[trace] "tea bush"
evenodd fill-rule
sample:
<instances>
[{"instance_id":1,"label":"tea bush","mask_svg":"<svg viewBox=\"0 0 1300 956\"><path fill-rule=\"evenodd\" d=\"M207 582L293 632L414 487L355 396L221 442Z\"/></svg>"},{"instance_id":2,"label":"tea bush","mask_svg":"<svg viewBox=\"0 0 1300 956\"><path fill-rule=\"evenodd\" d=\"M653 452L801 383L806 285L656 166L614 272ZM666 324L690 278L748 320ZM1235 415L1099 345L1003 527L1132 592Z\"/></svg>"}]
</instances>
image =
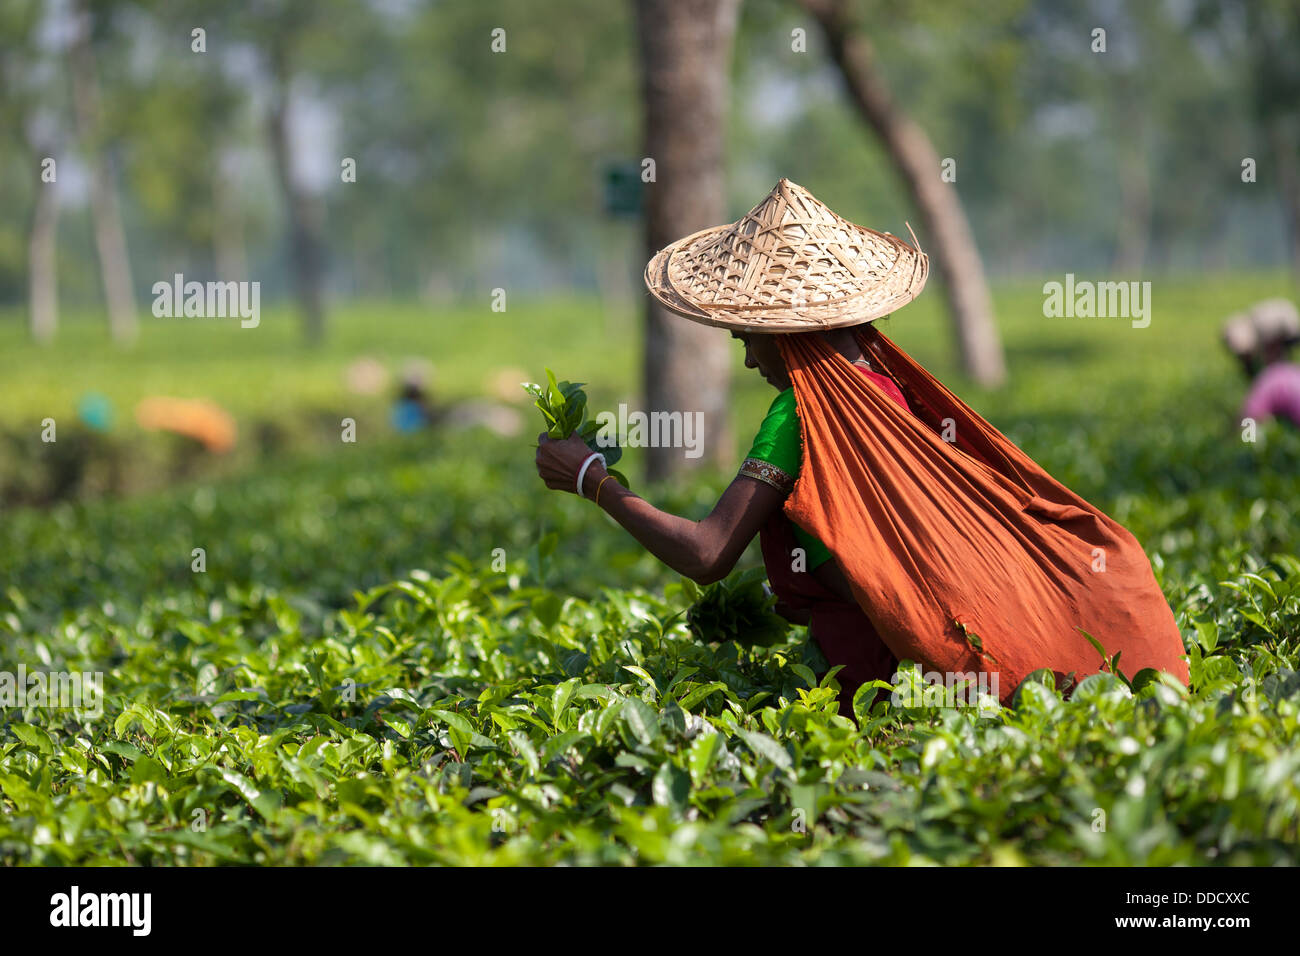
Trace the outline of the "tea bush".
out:
<instances>
[{"instance_id":1,"label":"tea bush","mask_svg":"<svg viewBox=\"0 0 1300 956\"><path fill-rule=\"evenodd\" d=\"M420 435L331 448L309 444L234 474L196 474L144 498L80 496L0 514L0 669L103 673L103 713L15 705L0 712L0 861L17 864L428 863L887 863L1294 864L1300 856L1300 666L1300 433L1272 424L1244 443L1234 416L1243 386L1217 348L1216 317L1276 288L1217 282L1161 284L1161 313L1147 330L1043 323L1035 290L998 294L1013 376L1004 392L955 389L1055 475L1129 527L1145 546L1185 638L1192 689L1089 676L1067 698L1049 683L1030 681L997 713L893 704L889 687L865 688L845 716L800 627L761 644L703 643L688 627L694 593L587 502L541 488L529 443L477 433ZM564 353L569 314L557 309L549 336L518 340L501 356L493 338L444 342L451 324L411 333L411 349L437 342L465 360L447 365L452 389L466 389L499 360L590 378L612 336ZM256 360L282 394L274 404L246 395L249 411L330 406L347 356L343 346L277 379L274 348ZM237 394L239 353L214 364L160 361L136 374L121 360L115 398L201 379L212 395ZM7 380L31 385L5 413L11 430L44 415L51 396L70 404L74 382L40 383L40 363L0 349ZM637 489L674 512L702 518L730 476L703 472L675 486ZM933 341L940 314L922 301L885 331L948 379ZM736 387L738 453L771 395L744 378ZM631 374L631 348L599 366L616 382ZM367 345L372 325L339 331L348 348ZM10 457L0 470L23 481L24 462ZM268 318L268 342L289 341ZM598 406L624 394L606 383Z\"/></svg>"},{"instance_id":2,"label":"tea bush","mask_svg":"<svg viewBox=\"0 0 1300 956\"><path fill-rule=\"evenodd\" d=\"M479 440L432 457L414 440L348 464L310 461L244 481L187 490L152 502L79 504L11 515L0 572L7 583L0 618L8 659L55 670L104 672L103 715L11 708L0 741L0 857L18 863L992 863L1294 863L1300 816L1297 649L1300 644L1300 563L1186 543L1156 557L1188 642L1194 682L1191 694L1154 681L1135 694L1109 675L1086 679L1067 702L1051 685L1025 684L1014 706L990 717L953 709L892 707L888 688L865 689L855 702L860 725L836 712L834 689L817 685L803 628L769 648L699 643L685 619L692 595L577 497L541 493L514 443ZM708 507L709 482L669 503L687 512ZM190 571L190 549L209 542L207 572ZM1235 539L1253 504L1234 520L1215 518ZM1133 503L1133 515L1157 513L1150 502ZM1199 567L1171 583L1170 567Z\"/></svg>"}]
</instances>

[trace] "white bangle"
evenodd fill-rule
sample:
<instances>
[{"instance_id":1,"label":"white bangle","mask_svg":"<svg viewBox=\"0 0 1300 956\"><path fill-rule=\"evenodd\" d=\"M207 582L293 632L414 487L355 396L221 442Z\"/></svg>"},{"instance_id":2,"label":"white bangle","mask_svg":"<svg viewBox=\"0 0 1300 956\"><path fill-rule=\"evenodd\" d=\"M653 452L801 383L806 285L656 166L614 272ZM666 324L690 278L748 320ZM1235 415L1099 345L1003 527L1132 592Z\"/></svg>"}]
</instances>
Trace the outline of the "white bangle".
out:
<instances>
[{"instance_id":1,"label":"white bangle","mask_svg":"<svg viewBox=\"0 0 1300 956\"><path fill-rule=\"evenodd\" d=\"M580 497L585 497L582 491L582 487L586 472L594 460L600 459L602 466L606 464L605 456L601 453L593 452L584 462L579 471L576 484L577 492Z\"/></svg>"}]
</instances>

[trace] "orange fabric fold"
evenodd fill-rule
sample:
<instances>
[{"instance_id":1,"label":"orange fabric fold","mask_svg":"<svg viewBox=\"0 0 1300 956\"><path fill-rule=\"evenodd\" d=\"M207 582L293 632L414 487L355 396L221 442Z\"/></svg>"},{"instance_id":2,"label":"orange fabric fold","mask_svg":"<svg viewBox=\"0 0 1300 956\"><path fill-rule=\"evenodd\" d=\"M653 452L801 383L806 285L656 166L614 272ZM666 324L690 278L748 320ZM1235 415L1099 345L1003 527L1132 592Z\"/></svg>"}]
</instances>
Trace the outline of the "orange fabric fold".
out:
<instances>
[{"instance_id":1,"label":"orange fabric fold","mask_svg":"<svg viewBox=\"0 0 1300 956\"><path fill-rule=\"evenodd\" d=\"M1005 702L1028 674L1044 668L1079 679L1104 669L1101 657L1080 631L1095 638L1129 678L1145 667L1170 672L1186 685L1189 678L1181 635L1140 543L1124 527L1062 485L881 333L859 334L859 342L898 385L913 410L910 414L816 335L777 336L793 383L803 437L803 456L798 480L784 507L788 518L825 542L849 582L857 602L894 655L943 674L996 673L999 697Z\"/></svg>"}]
</instances>

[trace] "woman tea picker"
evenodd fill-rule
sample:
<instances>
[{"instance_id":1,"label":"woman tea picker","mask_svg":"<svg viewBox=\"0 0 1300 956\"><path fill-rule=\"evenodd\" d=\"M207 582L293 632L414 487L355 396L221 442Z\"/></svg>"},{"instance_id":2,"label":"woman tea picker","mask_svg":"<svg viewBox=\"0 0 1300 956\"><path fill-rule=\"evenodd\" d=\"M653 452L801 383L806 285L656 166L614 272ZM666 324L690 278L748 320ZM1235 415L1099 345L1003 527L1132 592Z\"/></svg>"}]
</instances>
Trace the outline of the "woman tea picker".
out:
<instances>
[{"instance_id":1,"label":"woman tea picker","mask_svg":"<svg viewBox=\"0 0 1300 956\"><path fill-rule=\"evenodd\" d=\"M1106 668L1090 636L1126 676L1150 667L1189 681L1181 636L1141 546L1127 530L1055 480L869 323L914 299L926 282L928 258L903 240L846 222L801 187L783 178L766 199L737 222L687 236L659 252L646 267L646 283L657 300L687 319L727 329L746 347L746 362L779 392L738 472L708 517L698 522L662 512L618 484L579 438L539 441L537 468L549 487L590 497L666 565L702 583L724 578L757 532L769 580L786 616L809 624L810 635L831 665L840 665L841 713L851 714L852 693L863 681L892 678L898 660L908 659L959 682L983 677L1005 703L1022 680L1037 669L1053 670L1059 686Z\"/></svg>"}]
</instances>

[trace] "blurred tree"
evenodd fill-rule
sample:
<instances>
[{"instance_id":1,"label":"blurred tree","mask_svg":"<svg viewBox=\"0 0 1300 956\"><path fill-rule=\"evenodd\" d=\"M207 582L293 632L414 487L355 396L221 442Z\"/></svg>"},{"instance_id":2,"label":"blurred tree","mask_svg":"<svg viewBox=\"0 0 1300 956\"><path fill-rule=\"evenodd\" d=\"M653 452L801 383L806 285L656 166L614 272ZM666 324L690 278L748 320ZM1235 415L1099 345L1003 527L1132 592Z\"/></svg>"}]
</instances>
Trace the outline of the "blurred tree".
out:
<instances>
[{"instance_id":1,"label":"blurred tree","mask_svg":"<svg viewBox=\"0 0 1300 956\"><path fill-rule=\"evenodd\" d=\"M655 161L656 179L648 184L645 199L645 250L647 258L678 238L725 221L724 148L731 50L741 0L702 0L689 4L668 0L636 0L637 34L640 45L646 157ZM709 451L694 463L727 465L733 452L726 426L731 341L716 329L679 318L651 299L647 305L644 365L645 401L648 410L701 411L710 429ZM692 464L678 449L649 448L648 478L661 479Z\"/></svg>"},{"instance_id":2,"label":"blurred tree","mask_svg":"<svg viewBox=\"0 0 1300 956\"><path fill-rule=\"evenodd\" d=\"M218 72L222 66L239 70L244 85L243 94L262 109L260 125L269 154L287 228L290 271L306 343L319 344L326 334L326 186L303 181L304 150L319 149L323 144L305 140L297 122L304 89L320 94L319 106L329 114L328 77L340 77L346 64L349 81L362 83L378 62L358 51L368 50L377 14L372 6L341 0L256 0L236 6L213 6L200 0L178 0L165 14L172 25L206 24L211 63L194 94L201 114L219 143L237 133L238 103L233 97L236 91ZM243 217L230 178L231 149L218 149L188 193L204 196L218 269L242 272L244 256L239 231ZM315 166L338 168L340 157L315 155Z\"/></svg>"},{"instance_id":3,"label":"blurred tree","mask_svg":"<svg viewBox=\"0 0 1300 956\"><path fill-rule=\"evenodd\" d=\"M105 133L106 126L100 114L100 91L96 65L96 35L105 31L111 18L120 5L112 0L101 0L93 4L86 0L75 0L73 11L73 36L68 52L77 133L88 163L91 212L111 335L115 341L126 343L134 340L139 330L128 250Z\"/></svg>"},{"instance_id":4,"label":"blurred tree","mask_svg":"<svg viewBox=\"0 0 1300 956\"><path fill-rule=\"evenodd\" d=\"M1240 18L1246 32L1246 47L1251 65L1252 90L1255 113L1264 131L1276 172L1276 180L1288 233L1292 268L1300 277L1300 2L1291 0L1229 0L1226 7Z\"/></svg>"},{"instance_id":5,"label":"blurred tree","mask_svg":"<svg viewBox=\"0 0 1300 956\"><path fill-rule=\"evenodd\" d=\"M1020 25L1021 43L1032 52L1017 80L1025 115L1022 131L1010 131L1001 150L1038 161L1014 164L991 184L998 193L1017 197L996 214L1009 232L1024 235L1026 244L1040 244L1045 220L1058 235L1056 259L1074 272L1093 266L1133 275L1173 249L1165 239L1208 228L1208 222L1223 215L1215 202L1222 170L1221 143L1204 141L1205 124L1232 122L1225 103L1211 96L1223 83L1206 69L1203 57L1164 3L1122 5L1104 0L1091 0L1066 7L1048 0L1036 0ZM1184 133L1202 139L1196 145Z\"/></svg>"},{"instance_id":6,"label":"blurred tree","mask_svg":"<svg viewBox=\"0 0 1300 956\"><path fill-rule=\"evenodd\" d=\"M220 49L199 53L191 51L189 32L193 19L165 17L137 28L150 31L136 41L157 51L153 70L142 80L128 75L116 83L122 134L137 146L124 156L124 173L138 221L161 248L155 255L148 276L169 280L174 272L209 272L215 264L215 276L224 281L245 279L238 199L228 184L222 164L233 135L239 131L238 118L245 99L219 68Z\"/></svg>"},{"instance_id":7,"label":"blurred tree","mask_svg":"<svg viewBox=\"0 0 1300 956\"><path fill-rule=\"evenodd\" d=\"M324 224L322 206L299 180L296 174L290 125L291 89L295 73L300 67L298 60L303 33L311 28L323 11L323 7L308 0L267 0L249 6L248 15L256 20L268 68L270 86L266 118L266 128L289 224L290 255L306 341L310 344L318 344L325 335L324 295Z\"/></svg>"},{"instance_id":8,"label":"blurred tree","mask_svg":"<svg viewBox=\"0 0 1300 956\"><path fill-rule=\"evenodd\" d=\"M956 338L964 369L976 382L993 387L1005 381L1005 362L981 259L954 185L943 180L940 158L926 134L896 103L877 64L873 47L866 34L865 11L844 0L799 0L801 4L820 24L830 55L842 73L853 102L865 120L878 135L909 190L931 242L929 250L944 281Z\"/></svg>"},{"instance_id":9,"label":"blurred tree","mask_svg":"<svg viewBox=\"0 0 1300 956\"><path fill-rule=\"evenodd\" d=\"M1093 157L1109 181L1089 188L1097 204L1108 211L1110 270L1132 276L1148 266L1160 223L1187 229L1197 220L1197 208L1216 214L1207 184L1221 177L1225 159L1216 144L1182 142L1179 131L1191 128L1202 134L1206 125L1228 124L1232 113L1222 114L1225 102L1215 100L1212 90L1224 80L1209 73L1204 53L1192 41L1180 14L1165 3L1119 5L1107 0L1091 0L1066 9L1041 0L1026 35L1050 54L1039 61L1040 71L1025 85L1035 90L1040 117L1049 109L1070 110L1079 119L1073 138L1080 155Z\"/></svg>"},{"instance_id":10,"label":"blurred tree","mask_svg":"<svg viewBox=\"0 0 1300 956\"><path fill-rule=\"evenodd\" d=\"M641 259L632 225L600 217L600 168L640 157L636 4L591 0L484 0L478 3L255 0L238 4L196 0L9 0L0 12L0 154L11 169L30 170L44 154L59 156L58 283L53 279L53 189L24 174L0 182L0 301L61 302L99 301L101 219L81 196L108 171L139 294L173 266L238 278L245 258L263 284L263 300L314 283L322 303L330 292L405 297L417 292L483 301L496 286L539 295L596 285L597 262ZM1295 64L1293 2L1206 0L1206 23L1189 29L1194 0L1133 4L1096 0L1064 5L1052 0L834 0L873 17L865 38L896 115L916 118L935 155L959 162L962 208L989 274L1074 269L1257 266L1300 257ZM842 72L830 57L792 50L790 27L815 28L803 6L784 0L745 0L739 20L724 151L730 204L696 220L701 226L731 219L782 174L803 183L848 217L898 232L909 215L928 249L933 241L889 142L844 105ZM91 10L96 163L63 162L62 139L79 133L66 69L73 10ZM277 29L285 35L287 77L276 100L270 49ZM1238 171L1245 155L1259 160L1259 186L1242 186ZM1109 31L1109 53L1090 50L1090 31L1099 25ZM339 183L338 162L356 159L357 182ZM189 49L194 26L207 29L207 54ZM307 227L289 227L291 210L305 206ZM22 23L34 7L43 7L44 28ZM508 33L508 49L491 47L497 29ZM276 162L274 126L287 130ZM670 189L662 163L654 190ZM686 229L663 229L664 242Z\"/></svg>"},{"instance_id":11,"label":"blurred tree","mask_svg":"<svg viewBox=\"0 0 1300 956\"><path fill-rule=\"evenodd\" d=\"M47 344L56 332L58 316L57 261L56 256L58 204L57 164L63 137L50 103L56 99L52 89L54 64L38 38L46 6L38 0L15 0L0 7L0 35L6 39L0 46L0 126L12 136L31 185L31 208L26 239L27 297L30 332L37 341ZM46 160L54 160L53 179L44 175Z\"/></svg>"},{"instance_id":12,"label":"blurred tree","mask_svg":"<svg viewBox=\"0 0 1300 956\"><path fill-rule=\"evenodd\" d=\"M382 265L396 272L404 287L484 301L493 287L571 286L593 276L601 239L609 233L600 219L601 168L605 159L634 157L639 150L636 73L632 6L603 0L572 0L543 5L531 0L495 0L491 3L438 3L422 8L416 17L392 20L393 37L377 44L383 66L361 84L354 79L341 89L360 167L380 182L381 202L372 189L342 196L350 214L393 253ZM509 255L531 248L536 251L533 269L509 271ZM401 110L375 110L373 103L395 98L405 104ZM402 223L403 243L393 241L394 222Z\"/></svg>"}]
</instances>

